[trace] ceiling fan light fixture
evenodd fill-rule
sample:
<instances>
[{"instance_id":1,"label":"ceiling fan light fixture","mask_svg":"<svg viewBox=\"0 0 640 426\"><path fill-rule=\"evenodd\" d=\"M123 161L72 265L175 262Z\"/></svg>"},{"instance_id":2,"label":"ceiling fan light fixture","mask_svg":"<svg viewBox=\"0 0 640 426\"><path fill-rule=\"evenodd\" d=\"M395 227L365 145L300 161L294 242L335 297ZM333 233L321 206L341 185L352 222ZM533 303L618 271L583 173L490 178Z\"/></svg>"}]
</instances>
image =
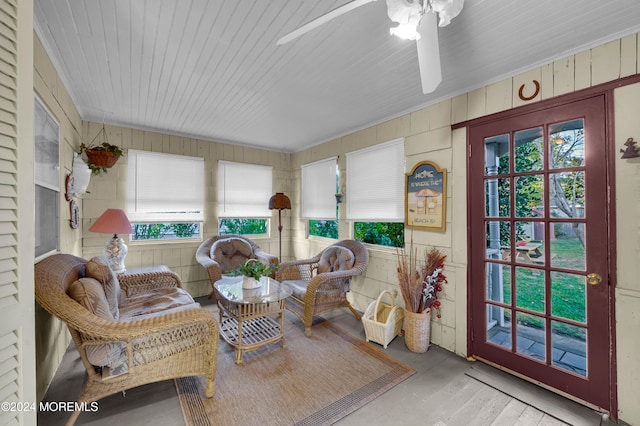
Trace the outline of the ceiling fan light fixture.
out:
<instances>
[{"instance_id":1,"label":"ceiling fan light fixture","mask_svg":"<svg viewBox=\"0 0 640 426\"><path fill-rule=\"evenodd\" d=\"M409 23L405 24L399 24L398 26L390 28L390 34L406 40L417 40L420 38L420 34L417 31L417 25L413 25Z\"/></svg>"},{"instance_id":2,"label":"ceiling fan light fixture","mask_svg":"<svg viewBox=\"0 0 640 426\"><path fill-rule=\"evenodd\" d=\"M438 26L443 27L449 25L450 21L457 16L462 10L464 4L464 0L425 0L425 10L428 11L432 10L438 14L439 21Z\"/></svg>"},{"instance_id":3,"label":"ceiling fan light fixture","mask_svg":"<svg viewBox=\"0 0 640 426\"><path fill-rule=\"evenodd\" d=\"M390 34L406 40L416 40L420 38L420 35L417 30L418 25L422 16L422 6L418 0L387 0L387 11L389 18L394 22L399 24L395 27L390 28Z\"/></svg>"}]
</instances>

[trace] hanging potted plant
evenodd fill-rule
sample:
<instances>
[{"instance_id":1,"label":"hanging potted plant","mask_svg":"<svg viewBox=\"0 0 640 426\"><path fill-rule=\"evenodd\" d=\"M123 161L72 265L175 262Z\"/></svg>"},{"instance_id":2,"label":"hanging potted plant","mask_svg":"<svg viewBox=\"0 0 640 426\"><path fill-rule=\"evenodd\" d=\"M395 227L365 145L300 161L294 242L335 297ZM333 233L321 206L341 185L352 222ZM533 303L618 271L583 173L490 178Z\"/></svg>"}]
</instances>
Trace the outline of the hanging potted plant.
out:
<instances>
[{"instance_id":1,"label":"hanging potted plant","mask_svg":"<svg viewBox=\"0 0 640 426\"><path fill-rule=\"evenodd\" d=\"M440 303L437 296L446 282L446 277L442 273L446 256L436 248L426 251L424 264L419 267L417 259L418 255L411 241L408 255L405 250L398 251L398 277L401 291L405 304L404 319L405 345L413 352L422 353L428 351L430 336L430 328L431 308L438 311L438 319L440 315L439 311Z\"/></svg>"},{"instance_id":2,"label":"hanging potted plant","mask_svg":"<svg viewBox=\"0 0 640 426\"><path fill-rule=\"evenodd\" d=\"M240 266L238 270L243 276L243 282L242 287L245 289L254 289L261 286L261 280L263 276L268 276L277 272L277 265L266 265L258 260L256 259L248 259L244 264Z\"/></svg>"},{"instance_id":3,"label":"hanging potted plant","mask_svg":"<svg viewBox=\"0 0 640 426\"><path fill-rule=\"evenodd\" d=\"M87 158L87 164L93 175L98 175L103 172L107 173L107 169L113 167L121 156L124 154L121 148L108 142L104 125L101 130L92 141L89 145L81 144L80 147L80 154L85 154ZM100 135L104 135L103 142L95 144L94 143Z\"/></svg>"}]
</instances>

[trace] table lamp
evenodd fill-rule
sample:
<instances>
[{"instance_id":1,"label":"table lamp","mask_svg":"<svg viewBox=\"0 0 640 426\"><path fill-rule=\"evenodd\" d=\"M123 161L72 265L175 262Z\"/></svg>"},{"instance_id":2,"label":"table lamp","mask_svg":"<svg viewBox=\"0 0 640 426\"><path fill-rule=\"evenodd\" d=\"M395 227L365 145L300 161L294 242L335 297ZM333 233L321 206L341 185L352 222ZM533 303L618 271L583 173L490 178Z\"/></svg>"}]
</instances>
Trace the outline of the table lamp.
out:
<instances>
[{"instance_id":1,"label":"table lamp","mask_svg":"<svg viewBox=\"0 0 640 426\"><path fill-rule=\"evenodd\" d=\"M279 234L279 262L282 262L282 257L281 250L282 246L281 241L281 233L283 228L281 224L281 211L284 209L291 209L291 204L289 199L284 193L278 192L270 198L269 203L269 209L272 210L277 209L279 222L278 228Z\"/></svg>"},{"instance_id":2,"label":"table lamp","mask_svg":"<svg viewBox=\"0 0 640 426\"><path fill-rule=\"evenodd\" d=\"M111 269L116 273L124 273L126 270L124 262L128 249L122 238L116 234L129 234L133 233L133 229L124 211L119 209L108 209L89 227L89 231L93 232L102 233L113 234L113 238L108 241L103 252Z\"/></svg>"}]
</instances>

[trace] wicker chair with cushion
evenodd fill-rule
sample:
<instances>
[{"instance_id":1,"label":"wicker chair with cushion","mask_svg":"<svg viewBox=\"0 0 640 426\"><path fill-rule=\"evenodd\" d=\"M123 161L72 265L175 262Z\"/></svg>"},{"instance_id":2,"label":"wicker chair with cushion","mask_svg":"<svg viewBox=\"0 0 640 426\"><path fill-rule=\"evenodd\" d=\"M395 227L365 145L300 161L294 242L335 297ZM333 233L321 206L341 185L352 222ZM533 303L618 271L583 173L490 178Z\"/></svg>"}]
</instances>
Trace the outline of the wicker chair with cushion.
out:
<instances>
[{"instance_id":1,"label":"wicker chair with cushion","mask_svg":"<svg viewBox=\"0 0 640 426\"><path fill-rule=\"evenodd\" d=\"M213 294L213 286L216 281L220 280L223 274L236 270L249 259L256 259L267 265L272 264L278 264L278 257L274 255L264 252L257 244L250 239L240 235L232 234L215 236L203 242L199 247L196 253L196 260L207 270L211 283L212 291L209 295L209 299Z\"/></svg>"},{"instance_id":2,"label":"wicker chair with cushion","mask_svg":"<svg viewBox=\"0 0 640 426\"><path fill-rule=\"evenodd\" d=\"M35 297L43 308L66 323L86 370L85 378L79 397L81 403L93 402L109 395L148 383L188 376L205 376L208 382L206 394L209 398L214 395L217 352L219 335L217 322L212 312L200 307L187 292L182 289L180 278L171 271L123 275L116 276L110 269L105 258L96 257L89 261L67 254L55 254L35 264ZM67 424L73 424L81 411L75 411Z\"/></svg>"},{"instance_id":3,"label":"wicker chair with cushion","mask_svg":"<svg viewBox=\"0 0 640 426\"><path fill-rule=\"evenodd\" d=\"M347 293L350 289L350 282L352 277L362 274L368 263L369 255L365 246L360 242L353 240L343 240L328 247L313 258L286 262L282 263L279 270L276 274L276 279L289 286L293 291L292 296L286 299L286 308L298 316L305 326L305 335L310 336L313 317L343 307L348 307L357 319L362 319L360 315L352 306L347 299Z\"/></svg>"}]
</instances>

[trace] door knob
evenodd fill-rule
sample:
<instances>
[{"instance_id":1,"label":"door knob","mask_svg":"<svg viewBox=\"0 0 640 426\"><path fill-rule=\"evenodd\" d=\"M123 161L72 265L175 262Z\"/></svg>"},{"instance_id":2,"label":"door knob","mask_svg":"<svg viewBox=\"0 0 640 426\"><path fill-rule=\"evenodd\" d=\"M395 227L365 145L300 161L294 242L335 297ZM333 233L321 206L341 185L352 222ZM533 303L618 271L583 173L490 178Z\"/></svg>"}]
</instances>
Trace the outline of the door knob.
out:
<instances>
[{"instance_id":1,"label":"door knob","mask_svg":"<svg viewBox=\"0 0 640 426\"><path fill-rule=\"evenodd\" d=\"M602 278L599 274L595 273L589 273L587 276L587 282L591 285L597 285L601 283L602 282Z\"/></svg>"}]
</instances>

